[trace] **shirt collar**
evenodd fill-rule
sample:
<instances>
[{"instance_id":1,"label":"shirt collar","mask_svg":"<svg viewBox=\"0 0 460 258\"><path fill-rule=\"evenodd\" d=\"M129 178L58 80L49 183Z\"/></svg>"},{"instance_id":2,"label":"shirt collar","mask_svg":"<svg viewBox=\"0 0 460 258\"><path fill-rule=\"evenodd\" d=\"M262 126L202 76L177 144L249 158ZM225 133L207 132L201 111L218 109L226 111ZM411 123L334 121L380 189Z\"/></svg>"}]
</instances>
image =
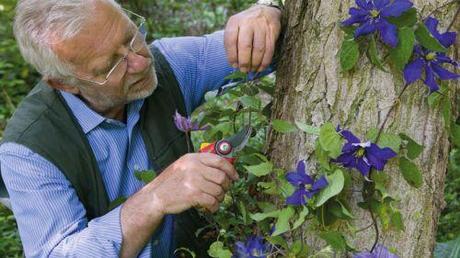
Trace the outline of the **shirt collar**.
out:
<instances>
[{"instance_id":1,"label":"shirt collar","mask_svg":"<svg viewBox=\"0 0 460 258\"><path fill-rule=\"evenodd\" d=\"M79 98L73 94L62 91L60 92L67 103L72 112L80 125L85 135L98 126L106 120L106 118L102 116L90 108Z\"/></svg>"}]
</instances>

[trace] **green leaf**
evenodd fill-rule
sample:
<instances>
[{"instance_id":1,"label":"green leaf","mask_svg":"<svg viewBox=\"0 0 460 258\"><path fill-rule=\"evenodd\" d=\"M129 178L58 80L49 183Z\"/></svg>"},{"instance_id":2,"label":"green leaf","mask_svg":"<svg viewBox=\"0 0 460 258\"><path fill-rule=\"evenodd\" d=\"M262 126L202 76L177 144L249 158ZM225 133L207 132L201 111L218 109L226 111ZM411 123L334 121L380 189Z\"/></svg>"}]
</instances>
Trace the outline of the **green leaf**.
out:
<instances>
[{"instance_id":1,"label":"green leaf","mask_svg":"<svg viewBox=\"0 0 460 258\"><path fill-rule=\"evenodd\" d=\"M228 249L224 248L224 243L219 241L215 241L217 242L212 243L208 251L208 253L211 257L218 258L231 258L232 254Z\"/></svg>"},{"instance_id":2,"label":"green leaf","mask_svg":"<svg viewBox=\"0 0 460 258\"><path fill-rule=\"evenodd\" d=\"M407 135L400 133L402 134L399 134L401 138L402 139L408 143L406 143L407 153L407 157L412 160L416 158L421 154L423 150L423 146L419 144Z\"/></svg>"},{"instance_id":3,"label":"green leaf","mask_svg":"<svg viewBox=\"0 0 460 258\"><path fill-rule=\"evenodd\" d=\"M437 39L436 39L432 36L427 28L424 23L420 22L416 31L415 30L415 35L417 39L418 42L424 47L430 50L438 52L446 52L447 50L446 48L439 43Z\"/></svg>"},{"instance_id":4,"label":"green leaf","mask_svg":"<svg viewBox=\"0 0 460 258\"><path fill-rule=\"evenodd\" d=\"M401 143L401 139L398 135L386 133L381 133L381 134L377 143L376 143L380 148L388 147L390 148L397 153L399 153ZM374 128L370 130L369 131L366 136L367 139L375 143L378 133L378 129Z\"/></svg>"},{"instance_id":5,"label":"green leaf","mask_svg":"<svg viewBox=\"0 0 460 258\"><path fill-rule=\"evenodd\" d=\"M244 166L245 169L250 173L258 177L264 176L269 174L272 170L273 172L273 164L270 162L265 162L260 164L251 166Z\"/></svg>"},{"instance_id":6,"label":"green leaf","mask_svg":"<svg viewBox=\"0 0 460 258\"><path fill-rule=\"evenodd\" d=\"M256 97L252 96L245 95L245 96L240 97L239 100L243 105L243 106L247 108L247 107L256 109L260 109L261 104L261 100Z\"/></svg>"},{"instance_id":7,"label":"green leaf","mask_svg":"<svg viewBox=\"0 0 460 258\"><path fill-rule=\"evenodd\" d=\"M378 50L375 38L373 35L370 40L368 52L368 56L372 64L383 71L386 71L383 65L383 63L379 53Z\"/></svg>"},{"instance_id":8,"label":"green leaf","mask_svg":"<svg viewBox=\"0 0 460 258\"><path fill-rule=\"evenodd\" d=\"M145 183L146 184L150 183L156 176L156 172L152 170L145 170L141 171L135 171L134 174L137 179Z\"/></svg>"},{"instance_id":9,"label":"green leaf","mask_svg":"<svg viewBox=\"0 0 460 258\"><path fill-rule=\"evenodd\" d=\"M345 251L347 246L347 245L346 241L344 237L340 232L332 231L328 231L320 233L320 237L324 239L327 243L329 245L335 250L341 251Z\"/></svg>"},{"instance_id":10,"label":"green leaf","mask_svg":"<svg viewBox=\"0 0 460 258\"><path fill-rule=\"evenodd\" d=\"M382 199L384 199L389 195L387 191L387 185L389 184L390 178L386 173L382 173L378 172L376 173L372 173L371 176L372 181L374 181L375 187L375 189L379 191L382 196Z\"/></svg>"},{"instance_id":11,"label":"green leaf","mask_svg":"<svg viewBox=\"0 0 460 258\"><path fill-rule=\"evenodd\" d=\"M398 28L398 34L399 42L396 48L390 49L390 57L392 61L395 65L398 70L403 70L405 66L409 61L412 55L415 41L415 35L413 29L408 27Z\"/></svg>"},{"instance_id":12,"label":"green leaf","mask_svg":"<svg viewBox=\"0 0 460 258\"><path fill-rule=\"evenodd\" d=\"M295 212L293 208L289 206L289 207L282 209L279 214L277 221L275 225L275 230L272 234L272 236L275 236L280 235L290 230L290 228L289 221L294 214Z\"/></svg>"},{"instance_id":13,"label":"green leaf","mask_svg":"<svg viewBox=\"0 0 460 258\"><path fill-rule=\"evenodd\" d=\"M324 150L328 152L329 156L330 157L336 159L341 153L343 142L341 135L337 132L335 127L330 123L325 123L327 124L322 125L320 129L320 133L319 140L321 146Z\"/></svg>"},{"instance_id":14,"label":"green leaf","mask_svg":"<svg viewBox=\"0 0 460 258\"><path fill-rule=\"evenodd\" d=\"M352 38L350 39L345 39L342 44L339 54L340 58L340 62L342 70L347 71L351 70L356 64L359 59L359 47L357 42Z\"/></svg>"},{"instance_id":15,"label":"green leaf","mask_svg":"<svg viewBox=\"0 0 460 258\"><path fill-rule=\"evenodd\" d=\"M390 224L393 228L399 231L404 231L405 229L404 224L401 213L398 211L397 211L393 213L391 217Z\"/></svg>"},{"instance_id":16,"label":"green leaf","mask_svg":"<svg viewBox=\"0 0 460 258\"><path fill-rule=\"evenodd\" d=\"M418 168L414 163L407 159L403 157L402 156L399 160L399 166L402 174L405 180L412 186L418 188L422 185L423 181L423 178L421 173Z\"/></svg>"},{"instance_id":17,"label":"green leaf","mask_svg":"<svg viewBox=\"0 0 460 258\"><path fill-rule=\"evenodd\" d=\"M320 129L317 127L312 126L301 122L295 121L296 126L301 130L306 133L309 134L315 135L319 135L320 133Z\"/></svg>"},{"instance_id":18,"label":"green leaf","mask_svg":"<svg viewBox=\"0 0 460 258\"><path fill-rule=\"evenodd\" d=\"M417 22L417 10L414 8L412 8L402 14L401 16L397 17L388 17L387 19L390 23L394 24L399 27L413 27Z\"/></svg>"},{"instance_id":19,"label":"green leaf","mask_svg":"<svg viewBox=\"0 0 460 258\"><path fill-rule=\"evenodd\" d=\"M226 80L246 80L247 78L247 74L240 71L236 71L231 74L225 77Z\"/></svg>"},{"instance_id":20,"label":"green leaf","mask_svg":"<svg viewBox=\"0 0 460 258\"><path fill-rule=\"evenodd\" d=\"M330 165L330 159L328 155L327 151L323 150L318 140L316 142L315 150L315 154L317 158L319 163L324 169L329 170L330 170L331 166Z\"/></svg>"},{"instance_id":21,"label":"green leaf","mask_svg":"<svg viewBox=\"0 0 460 258\"><path fill-rule=\"evenodd\" d=\"M292 132L297 131L297 130L296 126L287 121L283 120L273 120L272 123L273 128L277 131L281 133L288 133Z\"/></svg>"},{"instance_id":22,"label":"green leaf","mask_svg":"<svg viewBox=\"0 0 460 258\"><path fill-rule=\"evenodd\" d=\"M325 203L327 200L334 196L339 194L342 190L344 186L344 178L342 170L338 169L331 175L327 176L328 185L326 188L322 189L318 196L316 203L316 207L318 207Z\"/></svg>"},{"instance_id":23,"label":"green leaf","mask_svg":"<svg viewBox=\"0 0 460 258\"><path fill-rule=\"evenodd\" d=\"M253 220L258 222L264 220L268 218L277 218L279 216L280 212L280 210L276 210L274 211L263 213L259 213L251 214L250 216Z\"/></svg>"},{"instance_id":24,"label":"green leaf","mask_svg":"<svg viewBox=\"0 0 460 258\"><path fill-rule=\"evenodd\" d=\"M307 206L303 206L303 208L299 215L298 219L293 223L292 230L296 229L304 223L309 212L308 208Z\"/></svg>"},{"instance_id":25,"label":"green leaf","mask_svg":"<svg viewBox=\"0 0 460 258\"><path fill-rule=\"evenodd\" d=\"M267 241L273 245L275 245L283 247L284 249L288 249L288 244L285 238L281 236L269 236L265 239L267 239Z\"/></svg>"}]
</instances>

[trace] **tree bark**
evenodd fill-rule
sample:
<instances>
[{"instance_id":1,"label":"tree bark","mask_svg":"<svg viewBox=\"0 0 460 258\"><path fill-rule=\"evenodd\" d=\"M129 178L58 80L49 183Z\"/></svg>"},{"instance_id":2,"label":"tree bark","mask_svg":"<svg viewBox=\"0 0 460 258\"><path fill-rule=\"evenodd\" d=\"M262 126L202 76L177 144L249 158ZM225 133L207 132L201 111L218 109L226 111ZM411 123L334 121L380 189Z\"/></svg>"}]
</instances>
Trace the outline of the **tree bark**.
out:
<instances>
[{"instance_id":1,"label":"tree bark","mask_svg":"<svg viewBox=\"0 0 460 258\"><path fill-rule=\"evenodd\" d=\"M341 72L338 54L344 35L340 28L340 22L348 17L348 9L356 4L351 0L286 0L284 20L286 28L282 58L278 67L275 99L273 108L272 119L279 119L304 122L317 126L329 121L351 130L362 139L370 128L380 127L403 86L402 76L394 73L386 73L372 66L366 57L361 58L355 70L345 73ZM399 257L431 257L434 246L438 217L445 204L443 198L445 176L450 146L447 131L440 111L428 107L426 86L421 83L410 85L403 95L401 101L390 115L385 127L386 132L405 133L424 146L424 151L416 161L423 174L424 183L422 187L417 189L408 185L399 172L397 161L390 161L385 170L391 177L390 192L401 199L399 207L402 214L406 231L398 233L393 231L384 232L380 231L378 242L396 249ZM268 139L270 156L277 166L292 170L298 160L303 159L314 162L315 137L302 133L280 134L270 130ZM459 5L459 1L435 0L415 0L414 5L424 18L432 12L440 21L440 30L444 31L452 20ZM368 212L360 208L355 204L363 200L361 194L348 190L349 200L356 218L351 222L356 229L365 228L373 223ZM347 241L359 250L371 249L375 239L375 230L370 227L352 237L347 235ZM310 227L306 224L303 228L306 243L315 250L323 248L326 243L313 234ZM353 178L353 189L360 190L363 180L357 171L350 171ZM456 49L452 54L458 58L459 46L457 37ZM452 89L458 88L458 81L449 84ZM457 21L451 30L458 31L460 26Z\"/></svg>"}]
</instances>

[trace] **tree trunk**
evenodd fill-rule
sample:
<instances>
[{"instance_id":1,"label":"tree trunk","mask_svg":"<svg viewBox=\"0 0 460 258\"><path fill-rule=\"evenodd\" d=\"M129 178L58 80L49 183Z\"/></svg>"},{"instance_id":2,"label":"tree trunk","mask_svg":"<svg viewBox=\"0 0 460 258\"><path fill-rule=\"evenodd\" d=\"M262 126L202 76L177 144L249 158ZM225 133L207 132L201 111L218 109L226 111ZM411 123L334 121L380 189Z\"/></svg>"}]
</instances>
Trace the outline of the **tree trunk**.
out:
<instances>
[{"instance_id":1,"label":"tree trunk","mask_svg":"<svg viewBox=\"0 0 460 258\"><path fill-rule=\"evenodd\" d=\"M391 73L386 73L372 66L366 58L361 58L354 71L343 73L340 68L338 54L344 35L338 22L348 18L348 9L356 4L351 0L286 0L284 20L286 29L282 58L278 67L275 99L272 118L293 121L300 121L317 126L329 121L351 130L362 139L370 128L380 127L403 86L402 76ZM391 161L384 171L391 176L390 192L401 199L399 208L402 214L406 231L398 233L393 231L384 232L380 231L378 242L395 249L400 257L431 257L434 246L438 217L445 204L443 199L444 183L450 145L446 128L440 111L428 107L426 86L419 82L410 86L403 94L401 100L390 115L385 127L385 132L405 133L424 146L424 151L416 161L423 174L423 186L417 189L408 185L401 175L397 162ZM276 165L291 171L298 159L306 159L314 163L315 136L300 133L281 134L271 131L268 139L270 156ZM415 0L414 5L424 18L432 12L440 21L440 30L443 31L453 19L459 4L445 0ZM364 228L372 224L369 212L360 208L355 204L363 200L361 194L349 190L349 201L356 218L351 222L357 229ZM376 233L372 226L352 237L347 235L347 241L359 250L369 250L373 245ZM311 232L307 224L303 229L305 242L316 251L323 248L326 244ZM354 189L360 189L363 181L358 172L351 171ZM458 20L451 30L458 31L459 25ZM458 57L458 37L454 55ZM453 82L449 86L456 89L458 83Z\"/></svg>"}]
</instances>

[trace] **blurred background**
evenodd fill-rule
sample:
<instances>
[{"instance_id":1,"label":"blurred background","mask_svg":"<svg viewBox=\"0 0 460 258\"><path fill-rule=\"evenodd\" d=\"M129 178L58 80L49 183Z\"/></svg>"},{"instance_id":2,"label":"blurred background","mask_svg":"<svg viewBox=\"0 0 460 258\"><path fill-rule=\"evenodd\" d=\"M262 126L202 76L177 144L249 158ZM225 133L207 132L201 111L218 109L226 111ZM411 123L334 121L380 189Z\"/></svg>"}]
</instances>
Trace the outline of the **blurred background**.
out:
<instances>
[{"instance_id":1,"label":"blurred background","mask_svg":"<svg viewBox=\"0 0 460 258\"><path fill-rule=\"evenodd\" d=\"M149 41L160 38L187 35L200 35L223 29L226 20L232 15L248 7L255 1L241 0L215 0L211 1L185 0L176 1L166 0L136 0L128 1L122 0L122 4L126 8L147 17L149 30ZM0 0L0 138L7 121L21 100L40 78L36 72L24 62L18 50L12 31L12 24L16 0ZM445 195L446 207L442 214L438 225L437 242L445 242L455 239L460 236L460 146L453 146L450 155L450 163L446 180ZM22 257L22 249L14 218L11 212L0 204L0 257ZM460 142L457 138L455 142Z\"/></svg>"}]
</instances>

